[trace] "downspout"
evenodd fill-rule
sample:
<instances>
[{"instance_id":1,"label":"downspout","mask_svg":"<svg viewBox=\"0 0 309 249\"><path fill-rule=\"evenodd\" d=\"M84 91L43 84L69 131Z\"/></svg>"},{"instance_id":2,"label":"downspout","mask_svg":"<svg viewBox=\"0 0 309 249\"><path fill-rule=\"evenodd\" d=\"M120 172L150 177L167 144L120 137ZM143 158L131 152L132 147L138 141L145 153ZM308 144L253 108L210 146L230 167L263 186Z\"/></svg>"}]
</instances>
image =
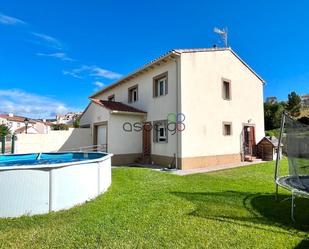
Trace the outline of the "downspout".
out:
<instances>
[{"instance_id":1,"label":"downspout","mask_svg":"<svg viewBox=\"0 0 309 249\"><path fill-rule=\"evenodd\" d=\"M176 116L177 118L177 114L180 113L179 106L179 74L179 67L178 69L179 64L177 58L175 58L176 70ZM179 137L180 135L178 131L176 129L176 154L175 163L176 169L179 169L179 164L178 160L179 156L179 146L180 148L179 141L180 141ZM177 123L177 120L176 121Z\"/></svg>"}]
</instances>

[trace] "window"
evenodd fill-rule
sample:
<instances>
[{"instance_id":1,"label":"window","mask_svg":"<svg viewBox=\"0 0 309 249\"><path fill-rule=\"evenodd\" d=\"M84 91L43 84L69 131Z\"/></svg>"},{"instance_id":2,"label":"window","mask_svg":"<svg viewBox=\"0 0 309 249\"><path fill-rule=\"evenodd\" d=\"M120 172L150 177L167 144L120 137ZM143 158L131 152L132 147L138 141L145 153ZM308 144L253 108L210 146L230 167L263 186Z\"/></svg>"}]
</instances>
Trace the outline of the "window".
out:
<instances>
[{"instance_id":1,"label":"window","mask_svg":"<svg viewBox=\"0 0 309 249\"><path fill-rule=\"evenodd\" d=\"M168 91L168 72L163 73L153 78L153 97L157 97L167 95Z\"/></svg>"},{"instance_id":2,"label":"window","mask_svg":"<svg viewBox=\"0 0 309 249\"><path fill-rule=\"evenodd\" d=\"M114 94L109 96L108 97L108 101L115 101L115 95Z\"/></svg>"},{"instance_id":3,"label":"window","mask_svg":"<svg viewBox=\"0 0 309 249\"><path fill-rule=\"evenodd\" d=\"M226 136L231 136L232 134L232 123L228 122L223 122L223 135Z\"/></svg>"},{"instance_id":4,"label":"window","mask_svg":"<svg viewBox=\"0 0 309 249\"><path fill-rule=\"evenodd\" d=\"M134 86L129 88L128 91L128 101L129 103L134 102L136 102L138 99L138 86L136 85Z\"/></svg>"},{"instance_id":5,"label":"window","mask_svg":"<svg viewBox=\"0 0 309 249\"><path fill-rule=\"evenodd\" d=\"M165 120L163 121L155 121L153 126L154 128L153 132L154 140L155 143L167 143L167 121Z\"/></svg>"},{"instance_id":6,"label":"window","mask_svg":"<svg viewBox=\"0 0 309 249\"><path fill-rule=\"evenodd\" d=\"M18 129L20 127L20 123L18 121L17 125Z\"/></svg>"},{"instance_id":7,"label":"window","mask_svg":"<svg viewBox=\"0 0 309 249\"><path fill-rule=\"evenodd\" d=\"M222 89L223 99L227 100L231 100L231 82L227 80L223 80L222 83Z\"/></svg>"}]
</instances>

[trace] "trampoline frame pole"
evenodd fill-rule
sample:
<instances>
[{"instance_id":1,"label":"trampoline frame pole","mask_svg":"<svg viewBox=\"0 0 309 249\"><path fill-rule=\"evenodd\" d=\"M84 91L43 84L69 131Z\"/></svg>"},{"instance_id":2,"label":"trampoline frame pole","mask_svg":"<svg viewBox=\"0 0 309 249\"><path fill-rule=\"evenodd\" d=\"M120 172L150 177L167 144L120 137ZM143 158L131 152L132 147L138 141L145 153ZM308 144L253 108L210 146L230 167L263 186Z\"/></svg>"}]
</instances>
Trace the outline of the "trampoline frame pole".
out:
<instances>
[{"instance_id":1,"label":"trampoline frame pole","mask_svg":"<svg viewBox=\"0 0 309 249\"><path fill-rule=\"evenodd\" d=\"M292 191L291 204L291 218L294 223L295 221L294 215L295 203L295 198L294 191Z\"/></svg>"},{"instance_id":2,"label":"trampoline frame pole","mask_svg":"<svg viewBox=\"0 0 309 249\"><path fill-rule=\"evenodd\" d=\"M284 129L286 113L285 110L282 114L281 118L281 122L280 133L277 148L276 160L275 173L274 179L276 184L276 190L275 199L278 200L278 187L277 180L279 168L280 154L280 149L282 141L282 140Z\"/></svg>"}]
</instances>

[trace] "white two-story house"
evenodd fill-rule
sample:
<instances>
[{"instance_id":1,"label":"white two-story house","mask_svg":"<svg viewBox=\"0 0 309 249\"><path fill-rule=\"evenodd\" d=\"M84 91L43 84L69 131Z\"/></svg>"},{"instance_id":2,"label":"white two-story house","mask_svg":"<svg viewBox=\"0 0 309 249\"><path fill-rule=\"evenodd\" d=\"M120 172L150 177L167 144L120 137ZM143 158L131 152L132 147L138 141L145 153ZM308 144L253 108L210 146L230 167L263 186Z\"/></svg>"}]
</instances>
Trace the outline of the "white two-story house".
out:
<instances>
[{"instance_id":1,"label":"white two-story house","mask_svg":"<svg viewBox=\"0 0 309 249\"><path fill-rule=\"evenodd\" d=\"M155 164L175 166L180 169L198 168L221 164L239 162L255 154L255 144L264 137L263 90L264 81L230 48L211 48L209 49L187 49L173 50L159 57L107 87L90 96L91 102L83 113L80 122L82 127L91 127L94 144L106 144L108 152L113 153L113 165L132 163L138 160L145 160Z\"/></svg>"}]
</instances>

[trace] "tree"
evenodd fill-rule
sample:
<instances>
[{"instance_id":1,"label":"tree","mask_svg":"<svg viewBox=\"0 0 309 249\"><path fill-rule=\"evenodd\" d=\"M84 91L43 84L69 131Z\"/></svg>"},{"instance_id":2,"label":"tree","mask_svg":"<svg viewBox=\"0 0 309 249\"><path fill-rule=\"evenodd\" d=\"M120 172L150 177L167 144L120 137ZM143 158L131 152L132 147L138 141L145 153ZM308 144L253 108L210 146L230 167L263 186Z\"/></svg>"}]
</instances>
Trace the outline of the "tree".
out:
<instances>
[{"instance_id":1,"label":"tree","mask_svg":"<svg viewBox=\"0 0 309 249\"><path fill-rule=\"evenodd\" d=\"M0 137L6 136L10 134L10 128L4 124L1 124L0 127Z\"/></svg>"},{"instance_id":2,"label":"tree","mask_svg":"<svg viewBox=\"0 0 309 249\"><path fill-rule=\"evenodd\" d=\"M301 104L301 100L300 96L296 94L296 92L292 91L288 96L288 101L286 106L286 110L288 111L290 115L294 117L298 117L300 114Z\"/></svg>"},{"instance_id":3,"label":"tree","mask_svg":"<svg viewBox=\"0 0 309 249\"><path fill-rule=\"evenodd\" d=\"M285 104L284 102L274 103L266 103L268 102L264 103L264 110L265 126L265 130L271 130L279 128L281 123L281 115L285 108Z\"/></svg>"},{"instance_id":4,"label":"tree","mask_svg":"<svg viewBox=\"0 0 309 249\"><path fill-rule=\"evenodd\" d=\"M78 116L74 119L73 126L75 128L79 128L80 126L80 116Z\"/></svg>"}]
</instances>

